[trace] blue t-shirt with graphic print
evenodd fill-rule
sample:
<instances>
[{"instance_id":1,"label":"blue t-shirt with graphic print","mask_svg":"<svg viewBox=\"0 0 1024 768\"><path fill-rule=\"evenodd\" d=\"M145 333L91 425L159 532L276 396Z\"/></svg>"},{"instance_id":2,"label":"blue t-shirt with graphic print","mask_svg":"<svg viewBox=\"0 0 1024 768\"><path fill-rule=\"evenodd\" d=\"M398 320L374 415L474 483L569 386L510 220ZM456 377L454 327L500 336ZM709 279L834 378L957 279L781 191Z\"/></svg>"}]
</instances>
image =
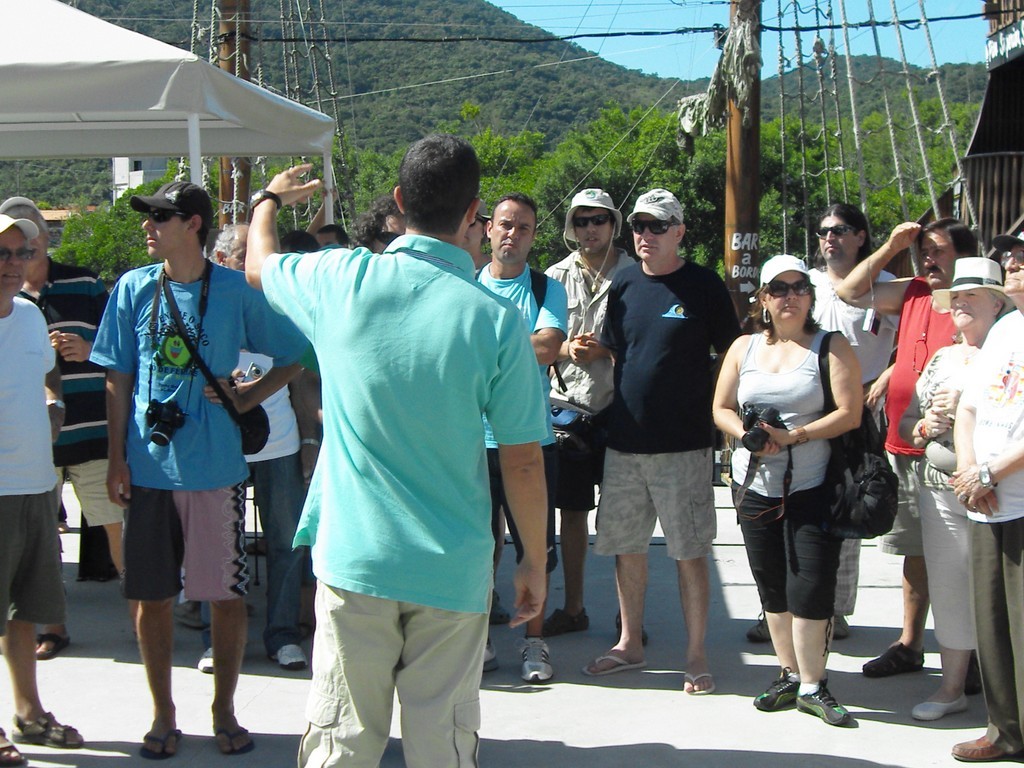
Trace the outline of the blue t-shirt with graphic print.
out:
<instances>
[{"instance_id":1,"label":"blue t-shirt with graphic print","mask_svg":"<svg viewBox=\"0 0 1024 768\"><path fill-rule=\"evenodd\" d=\"M187 490L212 490L242 482L249 473L241 450L240 431L227 411L204 396L205 379L183 343L164 297L160 295L154 335L151 331L151 312L163 264L159 263L126 272L114 287L89 359L107 369L135 375L132 413L128 424L127 457L133 485L158 489ZM248 286L243 273L214 265L210 272L208 307L202 318L199 309L203 280L187 283L168 281L187 332L207 365L217 377L227 378L237 365L241 348L273 357L275 366L287 366L299 360L309 344L288 319L272 311L263 294ZM166 447L151 442L152 429L145 416L152 401L176 404L186 417Z\"/></svg>"}]
</instances>

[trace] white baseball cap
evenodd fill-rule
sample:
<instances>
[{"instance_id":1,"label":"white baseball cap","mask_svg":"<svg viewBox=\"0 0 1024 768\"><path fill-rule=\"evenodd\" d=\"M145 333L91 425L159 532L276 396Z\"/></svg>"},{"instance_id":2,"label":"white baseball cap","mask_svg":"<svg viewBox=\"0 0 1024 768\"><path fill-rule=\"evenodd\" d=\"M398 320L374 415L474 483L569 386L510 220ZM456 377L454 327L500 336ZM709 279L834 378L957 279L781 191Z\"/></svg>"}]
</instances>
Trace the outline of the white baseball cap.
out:
<instances>
[{"instance_id":1,"label":"white baseball cap","mask_svg":"<svg viewBox=\"0 0 1024 768\"><path fill-rule=\"evenodd\" d=\"M673 221L679 224L684 223L684 214L683 209L677 198L670 191L660 188L656 188L642 194L637 200L633 210L626 219L631 225L634 218L641 213L646 213L662 221Z\"/></svg>"},{"instance_id":2,"label":"white baseball cap","mask_svg":"<svg viewBox=\"0 0 1024 768\"><path fill-rule=\"evenodd\" d=\"M762 264L761 269L760 282L762 286L766 285L784 272L793 271L797 271L809 277L809 272L805 262L801 259L792 255L786 254L782 254L771 258Z\"/></svg>"}]
</instances>

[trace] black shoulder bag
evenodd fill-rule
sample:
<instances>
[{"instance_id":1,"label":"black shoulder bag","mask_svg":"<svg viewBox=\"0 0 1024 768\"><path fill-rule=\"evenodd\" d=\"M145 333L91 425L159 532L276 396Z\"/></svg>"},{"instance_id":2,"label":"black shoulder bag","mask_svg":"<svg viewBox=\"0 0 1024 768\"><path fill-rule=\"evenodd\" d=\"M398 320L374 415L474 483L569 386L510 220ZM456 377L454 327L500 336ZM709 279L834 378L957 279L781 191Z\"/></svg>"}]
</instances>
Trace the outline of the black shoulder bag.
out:
<instances>
[{"instance_id":1,"label":"black shoulder bag","mask_svg":"<svg viewBox=\"0 0 1024 768\"><path fill-rule=\"evenodd\" d=\"M261 404L243 413L239 413L215 376L203 360L186 330L176 301L163 273L161 273L160 283L172 317L176 325L178 333L193 359L207 381L217 394L223 406L240 429L242 450L245 455L256 454L264 448L269 438L270 430L269 417ZM207 262L207 278L213 264Z\"/></svg>"},{"instance_id":2,"label":"black shoulder bag","mask_svg":"<svg viewBox=\"0 0 1024 768\"><path fill-rule=\"evenodd\" d=\"M893 526L897 510L898 479L886 459L883 438L870 411L864 407L860 427L830 439L831 455L826 471L825 482L829 503L821 526L823 530L839 538L850 539L872 538L889 532ZM824 409L826 413L834 411L836 407L831 387L828 354L832 332L823 337L819 352L819 367L824 395Z\"/></svg>"}]
</instances>

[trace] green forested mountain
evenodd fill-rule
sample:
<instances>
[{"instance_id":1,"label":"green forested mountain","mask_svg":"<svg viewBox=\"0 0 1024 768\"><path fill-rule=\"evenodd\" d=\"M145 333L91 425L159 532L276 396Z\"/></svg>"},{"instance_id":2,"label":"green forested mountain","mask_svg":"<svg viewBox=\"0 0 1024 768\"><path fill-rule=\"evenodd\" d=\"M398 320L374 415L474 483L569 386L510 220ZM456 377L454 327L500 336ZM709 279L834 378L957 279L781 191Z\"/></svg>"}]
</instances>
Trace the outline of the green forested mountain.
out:
<instances>
[{"instance_id":1,"label":"green forested mountain","mask_svg":"<svg viewBox=\"0 0 1024 768\"><path fill-rule=\"evenodd\" d=\"M345 39L452 38L482 35L521 39L551 36L482 0L380 0L354 3L346 0L323 0L325 25L315 18L302 25L281 18L282 4L274 0L251 0L253 45L251 71L262 65L265 83L307 104L315 98L313 64L323 95L333 86L339 95L338 111L347 139L355 148L391 151L459 116L461 106L468 101L482 106L479 121L504 134L528 129L542 133L551 147L571 128L595 118L603 105L611 100L628 108L652 104L672 90L665 104L703 87L703 83L679 83L650 76L603 61L581 47L553 40L535 44L504 42L337 42ZM77 8L187 49L190 45L191 2L170 4L155 0L76 0ZM285 35L313 40L317 51L311 55L306 44L274 43ZM211 0L199 2L200 23L209 23ZM209 46L205 37L196 53L205 53ZM330 68L324 58L324 51L330 54ZM294 88L296 70L300 87ZM285 59L289 86L285 82Z\"/></svg>"},{"instance_id":2,"label":"green forested mountain","mask_svg":"<svg viewBox=\"0 0 1024 768\"><path fill-rule=\"evenodd\" d=\"M542 37L546 34L481 0L383 0L355 3L345 0L322 0L326 22L281 20L281 9L293 4L251 0L254 36L251 69L268 86L315 105L314 68L324 98L334 86L358 206L391 186L395 154L417 137L436 130L453 130L469 136L517 137L509 144L495 142L510 154L495 158L495 174L507 177L526 160L533 161L592 124L607 104L616 103L625 112L658 104L660 113L672 113L679 97L706 89L706 81L674 82L628 70L593 57L581 47L552 40L538 44L503 42L381 42L401 37L432 38L486 35L515 39ZM110 174L109 159L82 161L26 161L0 163L0 195L25 194L57 206L109 200ZM885 60L881 74L876 57L853 58L859 122L883 148L885 128L883 93L888 93L902 150L913 151L905 82L899 62ZM192 3L159 0L68 0L82 10L187 49L192 46ZM781 81L787 95L785 133L779 137L794 151L798 146L800 76L809 136L822 135L818 72L806 66L801 72L789 71ZM983 65L945 65L939 75L959 126L961 145L969 135L968 123L985 87ZM762 114L767 123L780 114L779 79L766 79L762 86ZM845 58L837 60L844 144L850 145L850 114ZM209 51L211 0L198 2L197 53ZM919 99L935 101L937 92L927 70L911 66L911 82ZM878 185L891 185L884 152L875 151L865 158L868 166L880 166ZM824 104L828 136L837 134L834 102L827 95ZM922 119L934 132L943 121L934 103L922 112ZM271 41L289 35L317 42L313 47ZM825 91L833 87L827 60L824 70ZM329 101L318 104L325 112L334 109ZM481 151L490 139L476 141ZM950 179L943 173L935 174L944 183Z\"/></svg>"}]
</instances>

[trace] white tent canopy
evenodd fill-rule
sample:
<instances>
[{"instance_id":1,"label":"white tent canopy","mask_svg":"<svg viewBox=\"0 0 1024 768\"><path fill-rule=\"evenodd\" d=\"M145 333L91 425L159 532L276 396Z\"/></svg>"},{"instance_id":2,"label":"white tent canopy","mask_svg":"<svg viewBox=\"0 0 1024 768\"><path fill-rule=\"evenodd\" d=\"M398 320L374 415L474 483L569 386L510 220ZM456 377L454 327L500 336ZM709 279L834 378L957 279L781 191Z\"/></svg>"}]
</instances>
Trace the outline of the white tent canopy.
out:
<instances>
[{"instance_id":1,"label":"white tent canopy","mask_svg":"<svg viewBox=\"0 0 1024 768\"><path fill-rule=\"evenodd\" d=\"M191 159L193 182L198 180L200 156L323 155L326 175L331 173L330 155L335 124L330 117L235 77L188 52L109 23L54 0L4 0L4 23L10 34L0 50L0 159L83 157L188 155Z\"/></svg>"}]
</instances>

